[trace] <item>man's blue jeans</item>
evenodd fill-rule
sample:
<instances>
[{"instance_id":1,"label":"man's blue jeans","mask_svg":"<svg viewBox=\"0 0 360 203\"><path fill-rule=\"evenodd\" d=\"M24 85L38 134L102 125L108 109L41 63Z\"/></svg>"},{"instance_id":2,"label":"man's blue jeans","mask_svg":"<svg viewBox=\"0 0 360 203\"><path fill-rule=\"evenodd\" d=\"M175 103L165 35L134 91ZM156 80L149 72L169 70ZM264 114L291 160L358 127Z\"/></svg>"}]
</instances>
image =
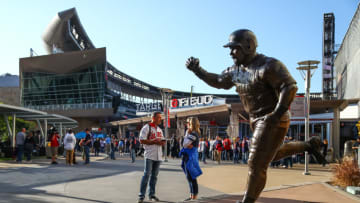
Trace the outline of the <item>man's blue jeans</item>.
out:
<instances>
[{"instance_id":1,"label":"man's blue jeans","mask_svg":"<svg viewBox=\"0 0 360 203\"><path fill-rule=\"evenodd\" d=\"M136 156L135 148L134 150L133 147L130 151L131 156L132 160L132 162L135 162Z\"/></svg>"},{"instance_id":2,"label":"man's blue jeans","mask_svg":"<svg viewBox=\"0 0 360 203\"><path fill-rule=\"evenodd\" d=\"M245 152L243 152L242 155L242 160L244 164L247 164L248 162L249 152L247 151Z\"/></svg>"},{"instance_id":3,"label":"man's blue jeans","mask_svg":"<svg viewBox=\"0 0 360 203\"><path fill-rule=\"evenodd\" d=\"M24 145L17 145L17 160L15 161L20 162L21 162L23 157L24 149Z\"/></svg>"},{"instance_id":4,"label":"man's blue jeans","mask_svg":"<svg viewBox=\"0 0 360 203\"><path fill-rule=\"evenodd\" d=\"M89 158L90 160L90 154L89 147L88 146L84 146L85 159L85 163L89 163L90 162Z\"/></svg>"},{"instance_id":5,"label":"man's blue jeans","mask_svg":"<svg viewBox=\"0 0 360 203\"><path fill-rule=\"evenodd\" d=\"M234 151L234 163L239 163L239 152L238 151Z\"/></svg>"},{"instance_id":6,"label":"man's blue jeans","mask_svg":"<svg viewBox=\"0 0 360 203\"><path fill-rule=\"evenodd\" d=\"M115 160L115 149L110 149L110 158L113 160Z\"/></svg>"},{"instance_id":7,"label":"man's blue jeans","mask_svg":"<svg viewBox=\"0 0 360 203\"><path fill-rule=\"evenodd\" d=\"M149 188L150 187L149 193L149 197L154 196L155 194L155 188L157 180L157 174L158 176L161 161L156 161L149 159L145 158L144 161L145 166L144 167L144 174L141 181L139 197L144 199L149 179L150 178Z\"/></svg>"},{"instance_id":8,"label":"man's blue jeans","mask_svg":"<svg viewBox=\"0 0 360 203\"><path fill-rule=\"evenodd\" d=\"M205 164L206 160L206 149L204 149L202 153L202 160Z\"/></svg>"}]
</instances>

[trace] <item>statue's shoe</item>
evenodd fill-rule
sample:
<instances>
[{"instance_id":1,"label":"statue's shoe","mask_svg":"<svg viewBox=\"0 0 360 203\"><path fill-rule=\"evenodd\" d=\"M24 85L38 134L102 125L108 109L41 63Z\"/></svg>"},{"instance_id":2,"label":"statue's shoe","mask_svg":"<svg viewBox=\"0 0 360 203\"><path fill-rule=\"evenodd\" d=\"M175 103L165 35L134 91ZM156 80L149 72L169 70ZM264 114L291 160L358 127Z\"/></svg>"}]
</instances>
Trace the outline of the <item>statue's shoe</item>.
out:
<instances>
[{"instance_id":1,"label":"statue's shoe","mask_svg":"<svg viewBox=\"0 0 360 203\"><path fill-rule=\"evenodd\" d=\"M307 146L305 151L308 151L308 153L314 155L316 159L319 164L324 164L322 165L328 164L328 163L325 158L321 153L320 151L321 149L321 143L322 143L319 137L317 136L312 136L306 143Z\"/></svg>"}]
</instances>

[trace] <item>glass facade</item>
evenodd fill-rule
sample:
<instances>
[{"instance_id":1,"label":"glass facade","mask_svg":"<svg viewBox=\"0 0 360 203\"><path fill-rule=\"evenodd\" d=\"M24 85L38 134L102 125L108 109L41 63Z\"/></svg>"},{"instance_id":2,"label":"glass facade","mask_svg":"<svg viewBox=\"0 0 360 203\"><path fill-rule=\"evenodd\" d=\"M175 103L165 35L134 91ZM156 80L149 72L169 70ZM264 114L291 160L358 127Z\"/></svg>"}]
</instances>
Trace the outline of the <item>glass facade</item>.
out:
<instances>
[{"instance_id":1,"label":"glass facade","mask_svg":"<svg viewBox=\"0 0 360 203\"><path fill-rule=\"evenodd\" d=\"M21 80L22 84L22 105L26 107L35 107L38 109L47 109L44 107L57 106L79 107L80 103L82 105L89 106L89 104L102 104L111 102L111 98L105 97L106 88L105 77L105 63L100 63L98 64L94 64L80 71L67 74L44 73L32 72L23 72Z\"/></svg>"}]
</instances>

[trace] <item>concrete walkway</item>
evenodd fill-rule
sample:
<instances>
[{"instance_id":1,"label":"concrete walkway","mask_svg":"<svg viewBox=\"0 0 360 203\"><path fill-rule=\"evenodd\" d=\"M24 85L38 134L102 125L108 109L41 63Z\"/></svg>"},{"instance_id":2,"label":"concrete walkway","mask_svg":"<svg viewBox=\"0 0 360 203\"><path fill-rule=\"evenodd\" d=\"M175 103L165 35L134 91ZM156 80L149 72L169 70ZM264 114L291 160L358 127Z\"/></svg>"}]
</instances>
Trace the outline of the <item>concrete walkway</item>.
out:
<instances>
[{"instance_id":1,"label":"concrete walkway","mask_svg":"<svg viewBox=\"0 0 360 203\"><path fill-rule=\"evenodd\" d=\"M83 161L78 157L78 165L71 167L65 165L64 159L60 157L58 165L51 165L49 159L36 159L31 163L17 164L13 162L0 162L0 202L118 202L129 203L137 201L140 182L143 172L143 159L137 159L135 163L131 163L129 157L117 157L117 160L109 160L102 157L91 157L91 165L82 165ZM358 198L329 186L323 182L331 180L331 170L329 166L310 165L311 176L302 175L304 165L294 165L293 169L269 168L267 185L257 202L283 202L287 203L316 202L336 202L345 203L360 202ZM199 177L199 202L232 202L241 199L245 188L248 169L246 165L233 165L230 161L219 165L210 161L205 165L201 164L203 171L203 175ZM180 167L180 160L169 159L169 162L163 163L158 177L157 196L165 202L180 202L189 196L188 184Z\"/></svg>"},{"instance_id":2,"label":"concrete walkway","mask_svg":"<svg viewBox=\"0 0 360 203\"><path fill-rule=\"evenodd\" d=\"M311 174L306 176L302 174L304 170L304 165L300 164L295 164L293 168L288 169L280 168L269 168L268 170L267 183L257 202L272 203L282 202L287 203L314 202L324 202L345 203L360 202L360 198L333 187L326 183L332 179L331 166L323 167L319 165L311 164L309 170ZM207 187L224 193L224 195L200 198L198 202L235 202L235 200L241 200L245 190L248 167L244 165L233 165L226 163L221 167L215 167L203 168L204 174L199 179L199 183Z\"/></svg>"}]
</instances>

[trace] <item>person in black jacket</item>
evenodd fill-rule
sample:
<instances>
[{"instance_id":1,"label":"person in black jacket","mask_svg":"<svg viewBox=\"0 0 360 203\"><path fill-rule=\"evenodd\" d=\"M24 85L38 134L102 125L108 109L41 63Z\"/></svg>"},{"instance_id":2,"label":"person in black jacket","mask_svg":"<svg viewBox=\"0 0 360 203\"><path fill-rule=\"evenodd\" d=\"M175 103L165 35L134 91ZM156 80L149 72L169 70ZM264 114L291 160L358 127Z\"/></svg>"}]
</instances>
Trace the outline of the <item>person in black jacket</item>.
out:
<instances>
[{"instance_id":1,"label":"person in black jacket","mask_svg":"<svg viewBox=\"0 0 360 203\"><path fill-rule=\"evenodd\" d=\"M24 146L25 151L24 151L25 153L26 158L27 156L27 161L30 162L31 162L32 153L35 145L35 142L32 132L29 132L26 137L25 139Z\"/></svg>"},{"instance_id":2,"label":"person in black jacket","mask_svg":"<svg viewBox=\"0 0 360 203\"><path fill-rule=\"evenodd\" d=\"M174 134L171 142L171 156L173 159L178 157L179 151L179 143L175 135Z\"/></svg>"},{"instance_id":3,"label":"person in black jacket","mask_svg":"<svg viewBox=\"0 0 360 203\"><path fill-rule=\"evenodd\" d=\"M100 140L101 139L97 138L94 143L95 155L95 156L99 156L100 148Z\"/></svg>"}]
</instances>

